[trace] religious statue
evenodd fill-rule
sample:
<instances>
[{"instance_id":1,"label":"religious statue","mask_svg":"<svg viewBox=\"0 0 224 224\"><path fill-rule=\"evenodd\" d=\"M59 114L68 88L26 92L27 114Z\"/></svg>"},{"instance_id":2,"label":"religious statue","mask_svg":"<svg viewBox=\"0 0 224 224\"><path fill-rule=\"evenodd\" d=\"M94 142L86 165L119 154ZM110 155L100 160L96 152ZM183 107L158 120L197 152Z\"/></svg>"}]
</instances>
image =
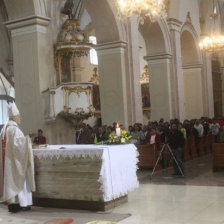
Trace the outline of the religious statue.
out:
<instances>
[{"instance_id":1,"label":"religious statue","mask_svg":"<svg viewBox=\"0 0 224 224\"><path fill-rule=\"evenodd\" d=\"M73 14L74 4L73 0L67 0L65 3L65 4L61 12L66 15L68 15L69 19L73 19Z\"/></svg>"}]
</instances>

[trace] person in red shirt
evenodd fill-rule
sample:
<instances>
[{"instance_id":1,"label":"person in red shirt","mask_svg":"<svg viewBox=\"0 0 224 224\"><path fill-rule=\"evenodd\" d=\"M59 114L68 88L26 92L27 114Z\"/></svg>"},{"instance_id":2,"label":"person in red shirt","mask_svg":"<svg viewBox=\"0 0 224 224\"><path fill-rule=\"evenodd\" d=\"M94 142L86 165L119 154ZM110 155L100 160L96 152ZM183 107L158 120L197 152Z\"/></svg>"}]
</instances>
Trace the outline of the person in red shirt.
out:
<instances>
[{"instance_id":1,"label":"person in red shirt","mask_svg":"<svg viewBox=\"0 0 224 224\"><path fill-rule=\"evenodd\" d=\"M40 128L38 131L38 136L35 137L33 143L38 145L42 144L46 144L46 137L43 136L43 132Z\"/></svg>"},{"instance_id":2,"label":"person in red shirt","mask_svg":"<svg viewBox=\"0 0 224 224\"><path fill-rule=\"evenodd\" d=\"M160 141L160 137L159 133L157 133L155 128L151 128L151 130L147 132L145 140L146 145L147 144L156 144L156 145L159 150Z\"/></svg>"},{"instance_id":3,"label":"person in red shirt","mask_svg":"<svg viewBox=\"0 0 224 224\"><path fill-rule=\"evenodd\" d=\"M215 122L218 123L220 126L221 128L224 124L224 120L221 118L220 118Z\"/></svg>"}]
</instances>

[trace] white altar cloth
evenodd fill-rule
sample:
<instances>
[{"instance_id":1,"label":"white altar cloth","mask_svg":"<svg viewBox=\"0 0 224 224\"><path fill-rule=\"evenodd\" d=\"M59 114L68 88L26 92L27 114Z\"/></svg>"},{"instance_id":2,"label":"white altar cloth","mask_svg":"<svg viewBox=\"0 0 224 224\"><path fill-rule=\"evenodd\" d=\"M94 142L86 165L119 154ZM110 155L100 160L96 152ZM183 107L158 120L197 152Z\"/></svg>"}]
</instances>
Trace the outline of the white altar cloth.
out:
<instances>
[{"instance_id":1,"label":"white altar cloth","mask_svg":"<svg viewBox=\"0 0 224 224\"><path fill-rule=\"evenodd\" d=\"M102 165L100 173L99 181L101 184L101 189L103 192L105 202L127 195L131 191L138 187L139 183L136 175L138 159L138 153L136 148L132 143L127 145L51 145L44 149L33 149L34 156L39 159L56 158L68 158L72 159L74 157L91 157L93 160L95 156L96 157L102 160Z\"/></svg>"}]
</instances>

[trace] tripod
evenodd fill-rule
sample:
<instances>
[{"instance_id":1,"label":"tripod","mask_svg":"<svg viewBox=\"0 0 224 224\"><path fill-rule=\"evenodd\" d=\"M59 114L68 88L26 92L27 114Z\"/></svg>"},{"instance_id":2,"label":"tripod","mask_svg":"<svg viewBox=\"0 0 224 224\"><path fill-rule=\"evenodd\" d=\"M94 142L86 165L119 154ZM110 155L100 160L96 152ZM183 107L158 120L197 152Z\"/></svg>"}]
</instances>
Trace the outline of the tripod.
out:
<instances>
[{"instance_id":1,"label":"tripod","mask_svg":"<svg viewBox=\"0 0 224 224\"><path fill-rule=\"evenodd\" d=\"M173 159L177 165L178 168L183 178L184 176L183 172L180 166L179 165L179 164L176 159L168 143L164 143L162 149L161 149L157 160L154 167L152 172L150 176L150 179L152 179L152 177L159 162L159 161L162 157L163 151L167 148L169 151Z\"/></svg>"}]
</instances>

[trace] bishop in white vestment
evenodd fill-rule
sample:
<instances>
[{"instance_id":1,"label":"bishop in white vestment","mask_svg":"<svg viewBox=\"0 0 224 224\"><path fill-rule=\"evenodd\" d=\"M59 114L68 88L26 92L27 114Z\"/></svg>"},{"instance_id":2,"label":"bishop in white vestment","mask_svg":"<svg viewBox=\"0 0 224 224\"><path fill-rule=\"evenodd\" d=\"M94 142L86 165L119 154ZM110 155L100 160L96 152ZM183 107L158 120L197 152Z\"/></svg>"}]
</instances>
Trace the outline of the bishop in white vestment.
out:
<instances>
[{"instance_id":1,"label":"bishop in white vestment","mask_svg":"<svg viewBox=\"0 0 224 224\"><path fill-rule=\"evenodd\" d=\"M34 165L32 149L31 141L29 136L25 136L17 125L20 123L21 117L15 103L10 103L8 107L9 120L1 132L1 136L2 140L0 144L0 201L8 204L9 212L17 212L21 210L30 210L30 205L32 205L32 191L35 191L34 170Z\"/></svg>"}]
</instances>

